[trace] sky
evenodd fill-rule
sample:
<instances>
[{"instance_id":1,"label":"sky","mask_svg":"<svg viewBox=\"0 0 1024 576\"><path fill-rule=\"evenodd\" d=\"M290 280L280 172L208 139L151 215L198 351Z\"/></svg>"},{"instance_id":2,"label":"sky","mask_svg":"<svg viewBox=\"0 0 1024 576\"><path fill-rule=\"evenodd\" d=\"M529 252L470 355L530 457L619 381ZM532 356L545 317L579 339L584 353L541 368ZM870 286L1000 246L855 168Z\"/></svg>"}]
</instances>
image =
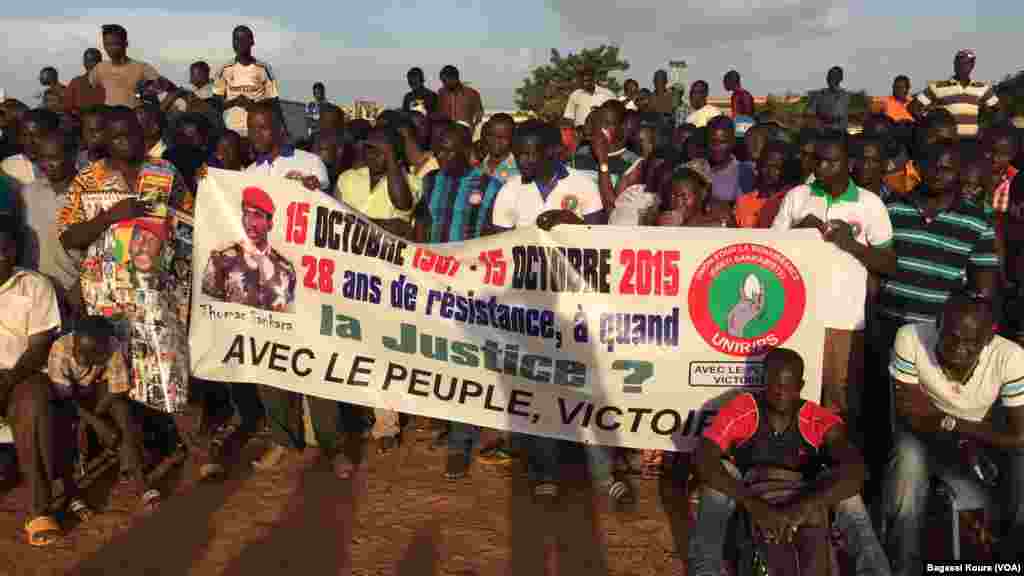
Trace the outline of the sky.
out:
<instances>
[{"instance_id":1,"label":"sky","mask_svg":"<svg viewBox=\"0 0 1024 576\"><path fill-rule=\"evenodd\" d=\"M1014 49L1020 34L1011 27L1024 18L1024 3L1017 0L905 0L896 3L890 0L713 0L702 2L663 0L514 0L380 0L349 2L290 4L253 0L234 8L219 8L198 0L178 0L172 10L143 0L57 0L42 4L10 2L0 20L0 35L6 38L5 62L0 66L0 91L36 106L39 92L38 71L47 64L57 67L62 83L83 72L80 56L87 47L98 46L100 25L119 22L129 30L129 56L149 62L173 82L185 84L189 63L202 58L215 67L232 59L231 29L241 23L255 30L255 56L270 63L286 99L309 100L313 81L324 81L330 101L345 104L359 98L397 107L406 89L405 74L411 65L424 68L431 88L439 87L438 72L446 64L457 65L464 80L480 90L487 109L513 108L515 90L532 67L546 63L552 47L564 52L615 44L631 66L624 75L649 86L654 72L672 60L685 60L689 66L686 80L707 79L714 94L723 94L720 78L730 68L742 72L744 85L756 95L798 93L824 86L825 73L833 64L845 67L845 87L883 96L889 92L893 75L907 73L916 88L951 75L953 54L961 47L978 51L976 79L997 80L1024 67Z\"/></svg>"}]
</instances>

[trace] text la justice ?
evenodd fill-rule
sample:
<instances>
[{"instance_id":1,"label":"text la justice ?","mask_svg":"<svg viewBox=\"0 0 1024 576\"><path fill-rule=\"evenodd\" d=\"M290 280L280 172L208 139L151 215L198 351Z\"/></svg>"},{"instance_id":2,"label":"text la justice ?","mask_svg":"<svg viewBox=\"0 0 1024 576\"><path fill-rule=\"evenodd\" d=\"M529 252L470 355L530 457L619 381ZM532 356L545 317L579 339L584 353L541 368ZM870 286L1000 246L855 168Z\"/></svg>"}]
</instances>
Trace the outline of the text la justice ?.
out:
<instances>
[{"instance_id":1,"label":"text la justice ?","mask_svg":"<svg viewBox=\"0 0 1024 576\"><path fill-rule=\"evenodd\" d=\"M384 336L381 342L385 348L395 352L411 355L420 354L424 357L442 363L471 368L480 367L494 373L519 377L532 382L546 383L575 388L583 388L587 386L589 368L585 364L569 358L552 358L548 356L521 352L518 344L507 344L503 346L489 339L481 345L418 332L416 325L402 322L398 337ZM333 306L323 305L321 319L321 335L363 341L360 320L341 314L335 314Z\"/></svg>"}]
</instances>

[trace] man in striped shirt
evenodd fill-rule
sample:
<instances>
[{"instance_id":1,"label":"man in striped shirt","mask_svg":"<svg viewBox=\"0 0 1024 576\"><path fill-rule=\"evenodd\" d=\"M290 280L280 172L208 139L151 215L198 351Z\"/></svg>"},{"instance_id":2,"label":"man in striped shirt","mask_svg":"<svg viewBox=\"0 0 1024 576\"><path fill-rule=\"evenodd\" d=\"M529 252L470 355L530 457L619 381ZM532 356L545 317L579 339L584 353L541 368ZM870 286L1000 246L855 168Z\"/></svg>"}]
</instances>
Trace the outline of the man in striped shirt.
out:
<instances>
[{"instance_id":1,"label":"man in striped shirt","mask_svg":"<svg viewBox=\"0 0 1024 576\"><path fill-rule=\"evenodd\" d=\"M966 281L978 290L990 292L995 288L999 265L995 250L995 233L990 221L979 208L966 205L959 199L957 180L959 169L959 153L953 144L940 144L929 150L924 161L924 182L906 198L890 203L888 208L894 231L894 246L898 256L897 272L884 282L880 302L884 319L902 324L912 322L933 322L951 292L961 287Z\"/></svg>"},{"instance_id":2,"label":"man in striped shirt","mask_svg":"<svg viewBox=\"0 0 1024 576\"><path fill-rule=\"evenodd\" d=\"M975 65L976 55L973 50L961 50L956 55L954 61L954 76L949 80L932 83L912 101L909 107L911 114L920 119L929 108L941 107L950 111L956 117L958 134L962 138L976 138L979 128L978 120L981 109L996 110L999 106L999 100L990 83L972 81L970 77Z\"/></svg>"},{"instance_id":3,"label":"man in striped shirt","mask_svg":"<svg viewBox=\"0 0 1024 576\"><path fill-rule=\"evenodd\" d=\"M883 279L878 305L879 316L872 324L872 335L868 340L873 347L871 358L887 358L898 329L905 324L935 322L950 295L967 285L972 289L991 297L994 293L999 275L999 260L996 253L994 228L980 207L969 205L960 198L958 179L960 161L958 147L951 142L930 146L922 160L923 182L908 195L891 200L888 209L893 231L893 247L897 256L897 271ZM889 427L874 426L865 428L867 445L887 446L890 440ZM865 389L865 405L889 405L888 386L875 386ZM872 465L882 467L887 450L880 449L869 455ZM887 371L876 381L887 382Z\"/></svg>"}]
</instances>

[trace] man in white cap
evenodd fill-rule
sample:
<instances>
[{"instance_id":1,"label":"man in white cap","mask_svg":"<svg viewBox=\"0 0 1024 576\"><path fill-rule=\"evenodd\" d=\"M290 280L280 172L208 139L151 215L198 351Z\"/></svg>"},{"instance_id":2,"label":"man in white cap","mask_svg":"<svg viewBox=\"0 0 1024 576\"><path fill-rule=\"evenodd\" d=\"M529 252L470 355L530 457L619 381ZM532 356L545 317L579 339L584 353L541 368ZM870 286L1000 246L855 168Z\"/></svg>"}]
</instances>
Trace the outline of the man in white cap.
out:
<instances>
[{"instance_id":1,"label":"man in white cap","mask_svg":"<svg viewBox=\"0 0 1024 576\"><path fill-rule=\"evenodd\" d=\"M973 50L965 49L957 52L954 61L954 76L948 80L929 83L928 87L915 98L909 106L910 112L918 119L922 118L930 109L938 107L946 108L956 118L958 134L961 139L976 139L979 129L978 120L981 109L996 110L999 106L999 100L990 83L971 81L971 75L975 67L976 54Z\"/></svg>"}]
</instances>

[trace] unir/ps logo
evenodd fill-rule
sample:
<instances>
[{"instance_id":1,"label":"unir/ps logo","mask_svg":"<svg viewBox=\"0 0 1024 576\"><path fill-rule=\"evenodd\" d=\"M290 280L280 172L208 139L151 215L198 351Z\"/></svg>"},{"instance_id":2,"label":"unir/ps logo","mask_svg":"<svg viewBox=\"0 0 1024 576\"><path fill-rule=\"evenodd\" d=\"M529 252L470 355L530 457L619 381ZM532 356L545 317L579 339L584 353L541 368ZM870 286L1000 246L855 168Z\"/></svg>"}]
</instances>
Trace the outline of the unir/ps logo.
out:
<instances>
[{"instance_id":1,"label":"unir/ps logo","mask_svg":"<svg viewBox=\"0 0 1024 576\"><path fill-rule=\"evenodd\" d=\"M689 292L689 311L694 327L708 345L720 352L737 357L759 356L772 348L781 346L794 334L804 315L806 307L806 286L796 266L783 254L768 246L750 243L739 243L717 250L701 263L691 280Z\"/></svg>"}]
</instances>

